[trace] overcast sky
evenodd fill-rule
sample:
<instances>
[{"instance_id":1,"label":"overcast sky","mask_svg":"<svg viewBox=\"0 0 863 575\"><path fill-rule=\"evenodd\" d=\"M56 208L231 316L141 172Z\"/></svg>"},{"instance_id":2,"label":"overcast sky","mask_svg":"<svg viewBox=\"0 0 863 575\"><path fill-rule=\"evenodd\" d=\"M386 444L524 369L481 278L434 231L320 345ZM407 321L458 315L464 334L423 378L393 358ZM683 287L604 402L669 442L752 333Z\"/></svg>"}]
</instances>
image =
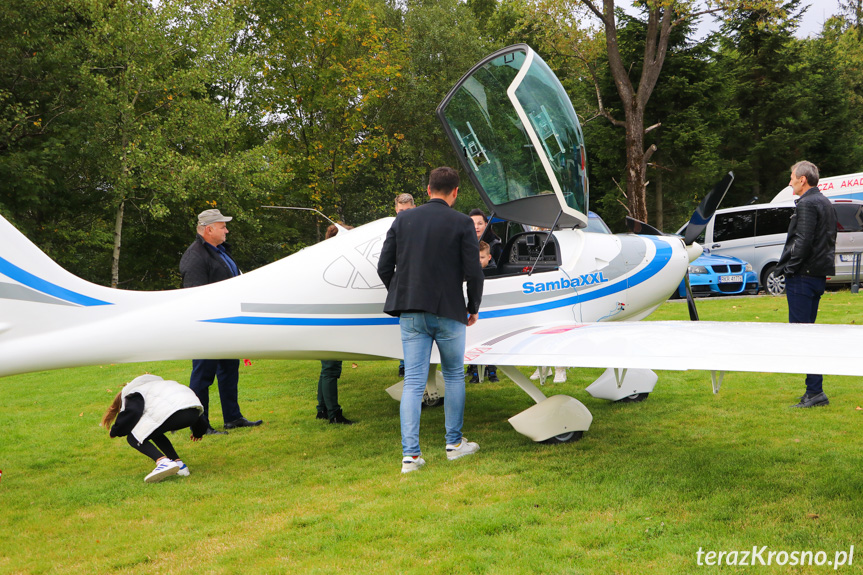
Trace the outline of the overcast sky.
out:
<instances>
[{"instance_id":1,"label":"overcast sky","mask_svg":"<svg viewBox=\"0 0 863 575\"><path fill-rule=\"evenodd\" d=\"M797 37L803 38L819 34L822 30L824 22L831 16L839 12L839 0L804 0L802 6L809 6L797 30ZM714 23L714 18L710 15L701 17L701 23L697 30L707 33L716 29L717 27Z\"/></svg>"},{"instance_id":2,"label":"overcast sky","mask_svg":"<svg viewBox=\"0 0 863 575\"><path fill-rule=\"evenodd\" d=\"M831 16L839 13L839 4L838 0L814 0L803 2L804 5L808 4L810 6L804 15L800 26L797 33L797 37L806 37L816 35L821 32L824 22Z\"/></svg>"}]
</instances>

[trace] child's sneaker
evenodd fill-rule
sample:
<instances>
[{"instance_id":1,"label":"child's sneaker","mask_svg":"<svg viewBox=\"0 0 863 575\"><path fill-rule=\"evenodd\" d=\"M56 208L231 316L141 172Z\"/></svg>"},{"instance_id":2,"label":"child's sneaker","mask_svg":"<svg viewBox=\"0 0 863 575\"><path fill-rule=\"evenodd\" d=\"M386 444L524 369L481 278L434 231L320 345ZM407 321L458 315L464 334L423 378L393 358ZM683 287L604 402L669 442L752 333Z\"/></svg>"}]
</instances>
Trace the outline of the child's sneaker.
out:
<instances>
[{"instance_id":1,"label":"child's sneaker","mask_svg":"<svg viewBox=\"0 0 863 575\"><path fill-rule=\"evenodd\" d=\"M186 477L190 475L190 472L187 466L181 461L183 460L175 460L175 461L179 467L179 470L177 471L177 475Z\"/></svg>"},{"instance_id":2,"label":"child's sneaker","mask_svg":"<svg viewBox=\"0 0 863 575\"><path fill-rule=\"evenodd\" d=\"M480 447L477 443L468 441L463 436L459 444L447 444L446 447L447 458L450 460L454 460L464 456L472 454L478 451Z\"/></svg>"},{"instance_id":3,"label":"child's sneaker","mask_svg":"<svg viewBox=\"0 0 863 575\"><path fill-rule=\"evenodd\" d=\"M420 456L404 456L402 462L402 466L401 473L405 474L406 473L412 472L417 470L425 464L424 459Z\"/></svg>"},{"instance_id":4,"label":"child's sneaker","mask_svg":"<svg viewBox=\"0 0 863 575\"><path fill-rule=\"evenodd\" d=\"M552 383L562 383L566 382L567 377L566 372L566 367L555 367L555 375Z\"/></svg>"},{"instance_id":5,"label":"child's sneaker","mask_svg":"<svg viewBox=\"0 0 863 575\"><path fill-rule=\"evenodd\" d=\"M178 473L180 468L178 464L172 460L166 458L159 462L156 466L154 470L145 477L144 481L149 483L158 482L165 478Z\"/></svg>"}]
</instances>

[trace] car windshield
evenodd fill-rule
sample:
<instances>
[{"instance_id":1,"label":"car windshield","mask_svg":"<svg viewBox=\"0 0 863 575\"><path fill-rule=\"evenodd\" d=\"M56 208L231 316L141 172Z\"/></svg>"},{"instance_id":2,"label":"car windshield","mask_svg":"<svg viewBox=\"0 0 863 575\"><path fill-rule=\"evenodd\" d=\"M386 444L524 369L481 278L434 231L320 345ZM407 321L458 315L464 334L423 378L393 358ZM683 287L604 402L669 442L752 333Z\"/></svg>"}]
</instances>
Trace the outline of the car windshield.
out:
<instances>
[{"instance_id":1,"label":"car windshield","mask_svg":"<svg viewBox=\"0 0 863 575\"><path fill-rule=\"evenodd\" d=\"M605 223L596 213L590 212L588 220L588 224L584 231L588 232L610 234L612 233L610 229Z\"/></svg>"}]
</instances>

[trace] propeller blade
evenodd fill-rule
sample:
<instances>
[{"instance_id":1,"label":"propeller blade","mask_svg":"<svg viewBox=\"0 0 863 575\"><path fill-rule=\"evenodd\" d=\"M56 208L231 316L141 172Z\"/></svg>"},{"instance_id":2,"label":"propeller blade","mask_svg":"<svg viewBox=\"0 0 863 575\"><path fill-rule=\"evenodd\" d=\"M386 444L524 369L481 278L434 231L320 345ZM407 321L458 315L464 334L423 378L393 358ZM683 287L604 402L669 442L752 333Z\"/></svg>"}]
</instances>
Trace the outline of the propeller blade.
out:
<instances>
[{"instance_id":1,"label":"propeller blade","mask_svg":"<svg viewBox=\"0 0 863 575\"><path fill-rule=\"evenodd\" d=\"M685 277L686 297L691 322L692 321L699 321L699 318L692 293L688 271Z\"/></svg>"},{"instance_id":2,"label":"propeller blade","mask_svg":"<svg viewBox=\"0 0 863 575\"><path fill-rule=\"evenodd\" d=\"M641 235L664 235L662 232L646 223L626 215L625 219L627 228L633 233Z\"/></svg>"},{"instance_id":3,"label":"propeller blade","mask_svg":"<svg viewBox=\"0 0 863 575\"><path fill-rule=\"evenodd\" d=\"M685 231L684 240L687 245L692 244L695 240L706 227L733 182L734 177L733 172L729 172L722 180L715 185L711 191L704 198L694 212Z\"/></svg>"}]
</instances>

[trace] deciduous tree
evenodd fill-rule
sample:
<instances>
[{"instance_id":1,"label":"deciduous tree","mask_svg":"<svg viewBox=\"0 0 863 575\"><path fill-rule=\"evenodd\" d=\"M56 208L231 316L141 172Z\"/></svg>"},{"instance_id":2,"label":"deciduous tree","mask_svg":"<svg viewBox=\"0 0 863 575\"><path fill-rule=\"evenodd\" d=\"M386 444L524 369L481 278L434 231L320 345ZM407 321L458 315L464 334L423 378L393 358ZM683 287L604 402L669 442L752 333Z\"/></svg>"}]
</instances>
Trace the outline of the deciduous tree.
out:
<instances>
[{"instance_id":1,"label":"deciduous tree","mask_svg":"<svg viewBox=\"0 0 863 575\"><path fill-rule=\"evenodd\" d=\"M89 58L85 65L85 89L90 93L87 106L93 122L89 143L92 159L100 166L96 188L101 194L105 205L114 210L111 286L119 285L120 250L127 208L133 207L146 221L159 222L185 201L192 204L190 212L201 206L199 194L204 193L213 202L238 193L237 187L251 184L243 177L235 178L245 170L261 170L261 161L237 153L237 144L241 144L243 119L231 114L212 90L236 80L238 72L231 41L238 33L231 8L206 0L163 0L156 4L141 0L95 4L90 15L96 24L89 38Z\"/></svg>"},{"instance_id":2,"label":"deciduous tree","mask_svg":"<svg viewBox=\"0 0 863 575\"><path fill-rule=\"evenodd\" d=\"M404 127L385 129L380 120L381 109L397 92L402 81L402 44L398 34L384 25L372 6L361 0L308 0L297 2L260 0L255 3L254 34L265 66L254 89L269 113L267 120L273 127L277 144L293 183L291 191L279 199L283 204L315 208L334 218L346 220L350 209L362 214L363 208L380 202L373 188L358 185L368 170L374 169L379 159L388 156L404 137ZM312 243L319 238L307 238Z\"/></svg>"}]
</instances>

